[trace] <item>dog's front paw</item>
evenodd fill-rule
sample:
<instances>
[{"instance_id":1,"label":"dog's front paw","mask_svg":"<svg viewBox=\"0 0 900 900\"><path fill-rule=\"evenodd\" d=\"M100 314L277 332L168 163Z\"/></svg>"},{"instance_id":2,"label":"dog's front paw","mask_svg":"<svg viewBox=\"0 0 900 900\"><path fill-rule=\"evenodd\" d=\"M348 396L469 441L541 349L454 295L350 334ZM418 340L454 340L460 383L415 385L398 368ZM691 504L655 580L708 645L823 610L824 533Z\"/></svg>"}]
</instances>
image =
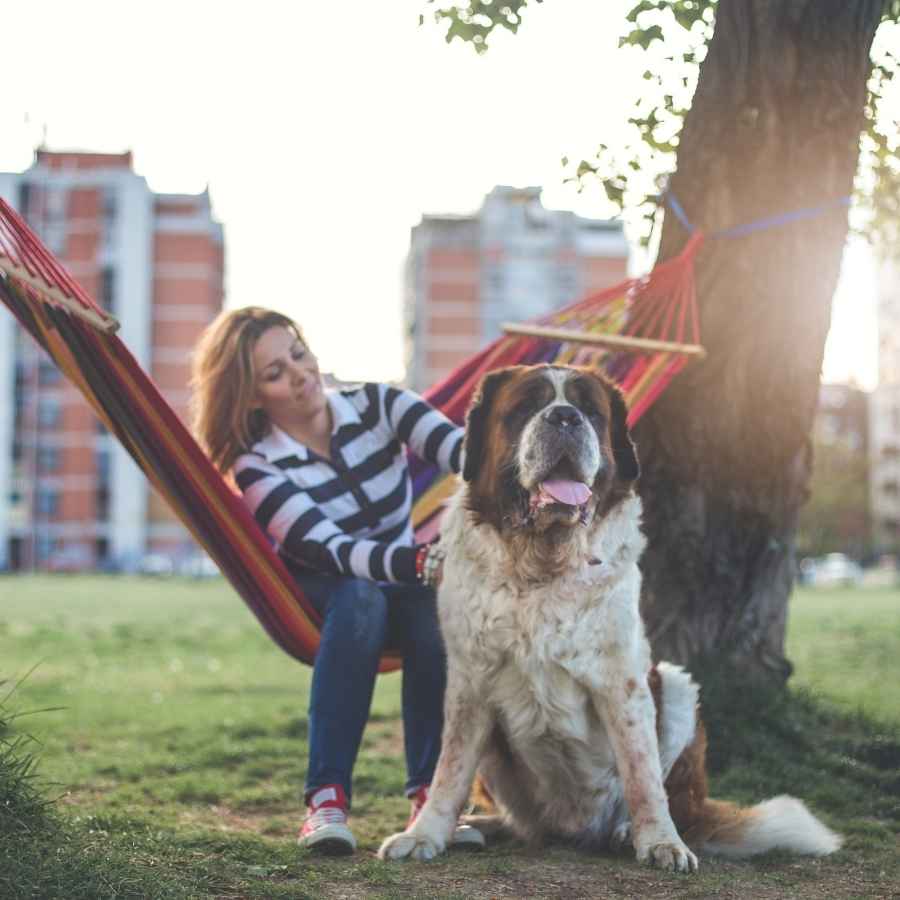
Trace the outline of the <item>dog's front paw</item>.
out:
<instances>
[{"instance_id":1,"label":"dog's front paw","mask_svg":"<svg viewBox=\"0 0 900 900\"><path fill-rule=\"evenodd\" d=\"M421 861L429 861L445 851L445 845L434 837L412 831L408 831L395 834L385 839L378 852L378 857L383 860L394 861L406 859L413 859Z\"/></svg>"},{"instance_id":2,"label":"dog's front paw","mask_svg":"<svg viewBox=\"0 0 900 900\"><path fill-rule=\"evenodd\" d=\"M673 839L653 842L639 849L637 855L639 861L648 863L668 871L687 872L696 872L698 868L698 859L683 842L677 837Z\"/></svg>"}]
</instances>

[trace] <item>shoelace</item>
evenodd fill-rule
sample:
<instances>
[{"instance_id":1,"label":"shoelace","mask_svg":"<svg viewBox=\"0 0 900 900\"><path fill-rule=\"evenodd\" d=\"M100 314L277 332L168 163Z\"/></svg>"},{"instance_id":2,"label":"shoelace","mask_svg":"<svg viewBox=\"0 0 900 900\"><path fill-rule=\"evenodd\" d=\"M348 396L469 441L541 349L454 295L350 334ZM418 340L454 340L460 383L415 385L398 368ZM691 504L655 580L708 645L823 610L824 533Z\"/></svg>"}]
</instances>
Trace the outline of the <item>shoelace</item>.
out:
<instances>
[{"instance_id":1,"label":"shoelace","mask_svg":"<svg viewBox=\"0 0 900 900\"><path fill-rule=\"evenodd\" d=\"M346 822L346 815L345 811L337 807L329 806L320 808L308 816L303 827L304 831L315 829L324 825L331 824L342 824Z\"/></svg>"}]
</instances>

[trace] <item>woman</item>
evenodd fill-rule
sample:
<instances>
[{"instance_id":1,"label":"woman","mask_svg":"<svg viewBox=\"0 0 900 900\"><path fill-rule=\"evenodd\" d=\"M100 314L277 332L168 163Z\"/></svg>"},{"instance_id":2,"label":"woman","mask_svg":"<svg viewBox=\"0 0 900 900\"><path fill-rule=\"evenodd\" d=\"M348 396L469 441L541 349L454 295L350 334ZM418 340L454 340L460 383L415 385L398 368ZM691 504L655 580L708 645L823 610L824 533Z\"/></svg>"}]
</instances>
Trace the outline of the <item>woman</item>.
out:
<instances>
[{"instance_id":1,"label":"woman","mask_svg":"<svg viewBox=\"0 0 900 900\"><path fill-rule=\"evenodd\" d=\"M194 430L217 468L233 478L257 521L269 534L309 600L323 616L320 646L315 660L309 708L309 761L304 795L308 810L297 841L302 846L330 853L351 853L357 844L347 823L352 791L351 775L368 715L380 656L386 646L398 647L403 657L402 699L408 795L412 800L411 820L423 806L439 753L446 662L438 628L434 590L440 571L440 553L433 545L415 546L410 519L411 489L403 445L447 472L460 472L463 432L414 393L377 383L345 391L324 391L317 360L293 320L268 309L249 307L222 313L202 334L193 362ZM454 842L483 845L483 837L473 828L460 827Z\"/></svg>"}]
</instances>

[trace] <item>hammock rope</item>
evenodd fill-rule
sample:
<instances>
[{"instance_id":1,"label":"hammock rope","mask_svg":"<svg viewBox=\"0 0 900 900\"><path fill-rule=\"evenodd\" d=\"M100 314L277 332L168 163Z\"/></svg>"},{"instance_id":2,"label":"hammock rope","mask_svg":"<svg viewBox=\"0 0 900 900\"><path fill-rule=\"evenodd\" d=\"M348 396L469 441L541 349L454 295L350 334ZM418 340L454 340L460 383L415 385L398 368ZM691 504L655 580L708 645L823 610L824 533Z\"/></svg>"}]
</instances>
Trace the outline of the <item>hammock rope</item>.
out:
<instances>
[{"instance_id":1,"label":"hammock rope","mask_svg":"<svg viewBox=\"0 0 900 900\"><path fill-rule=\"evenodd\" d=\"M321 619L243 503L214 467L115 332L119 324L80 287L9 205L0 199L0 299L85 397L104 426L117 438L196 539L209 554L275 642L288 654L311 664L318 646ZM531 323L537 334L513 333L514 326L423 394L452 420L461 424L475 387L486 372L508 365L548 362L572 363L600 368L621 386L629 407L629 425L637 421L690 359L702 355L692 262L703 240L699 232L691 236L681 253L639 278L631 278ZM456 482L411 455L410 474L416 499L412 515L418 540L429 540L437 533L442 506ZM380 671L392 671L402 664L396 653L385 652Z\"/></svg>"},{"instance_id":2,"label":"hammock rope","mask_svg":"<svg viewBox=\"0 0 900 900\"><path fill-rule=\"evenodd\" d=\"M852 197L847 194L813 207L804 207L768 216L711 233L707 236L714 239L743 237L753 233L821 216L838 208L851 206ZM689 219L681 203L671 191L664 193L664 199L684 228L691 234L702 232Z\"/></svg>"}]
</instances>

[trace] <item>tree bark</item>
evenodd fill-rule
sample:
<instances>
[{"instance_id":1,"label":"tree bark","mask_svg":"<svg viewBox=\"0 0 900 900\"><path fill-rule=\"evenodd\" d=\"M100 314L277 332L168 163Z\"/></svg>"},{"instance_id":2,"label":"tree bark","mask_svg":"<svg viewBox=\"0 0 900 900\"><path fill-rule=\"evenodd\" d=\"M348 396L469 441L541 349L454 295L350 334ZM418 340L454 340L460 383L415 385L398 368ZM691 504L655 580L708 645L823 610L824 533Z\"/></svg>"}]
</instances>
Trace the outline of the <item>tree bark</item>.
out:
<instances>
[{"instance_id":1,"label":"tree bark","mask_svg":"<svg viewBox=\"0 0 900 900\"><path fill-rule=\"evenodd\" d=\"M834 204L819 216L736 238L710 239L701 249L696 268L702 340L709 354L705 361L690 364L638 424L634 432L642 464L641 487L649 545L644 558L644 612L655 656L690 665L726 661L749 673L784 681L792 671L784 650L787 605L794 579L794 541L799 509L806 498L812 463L809 436L816 408L821 364L847 226L847 208ZM865 106L870 46L881 16L882 0L719 0L716 25L680 141L677 172L669 185L695 225L709 232L784 212L826 204L851 194ZM688 236L674 216L666 215L659 258L674 256Z\"/></svg>"}]
</instances>

